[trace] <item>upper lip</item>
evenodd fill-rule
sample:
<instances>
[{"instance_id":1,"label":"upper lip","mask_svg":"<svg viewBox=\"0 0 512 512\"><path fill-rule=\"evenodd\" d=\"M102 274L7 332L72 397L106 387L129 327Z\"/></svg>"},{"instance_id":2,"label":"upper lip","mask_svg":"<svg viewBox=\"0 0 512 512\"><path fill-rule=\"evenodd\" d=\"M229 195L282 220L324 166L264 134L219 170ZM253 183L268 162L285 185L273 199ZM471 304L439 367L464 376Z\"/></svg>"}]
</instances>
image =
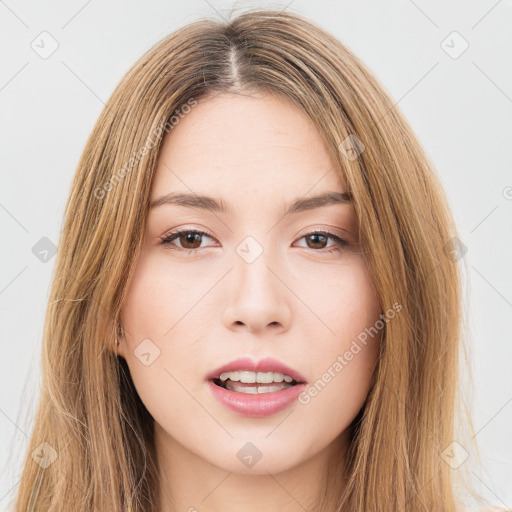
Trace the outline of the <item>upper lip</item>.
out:
<instances>
[{"instance_id":1,"label":"upper lip","mask_svg":"<svg viewBox=\"0 0 512 512\"><path fill-rule=\"evenodd\" d=\"M272 372L281 373L289 376L298 383L305 383L307 379L297 371L280 361L273 358L266 358L256 361L248 357L244 357L232 361L214 370L207 375L207 380L219 378L221 374L226 372L241 371L266 372Z\"/></svg>"}]
</instances>

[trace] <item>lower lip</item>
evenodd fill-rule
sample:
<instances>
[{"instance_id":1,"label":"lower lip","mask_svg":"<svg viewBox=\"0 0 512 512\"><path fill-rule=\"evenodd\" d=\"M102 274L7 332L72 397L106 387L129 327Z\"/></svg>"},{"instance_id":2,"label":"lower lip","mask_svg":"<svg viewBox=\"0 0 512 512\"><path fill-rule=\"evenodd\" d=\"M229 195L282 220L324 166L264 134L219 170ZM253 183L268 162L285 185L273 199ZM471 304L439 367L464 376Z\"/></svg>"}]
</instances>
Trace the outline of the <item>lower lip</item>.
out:
<instances>
[{"instance_id":1,"label":"lower lip","mask_svg":"<svg viewBox=\"0 0 512 512\"><path fill-rule=\"evenodd\" d=\"M271 415L283 410L292 404L306 387L306 383L300 383L283 390L265 393L255 394L250 394L228 390L217 385L211 380L207 382L211 391L216 399L230 410L241 415L251 417L262 417Z\"/></svg>"}]
</instances>

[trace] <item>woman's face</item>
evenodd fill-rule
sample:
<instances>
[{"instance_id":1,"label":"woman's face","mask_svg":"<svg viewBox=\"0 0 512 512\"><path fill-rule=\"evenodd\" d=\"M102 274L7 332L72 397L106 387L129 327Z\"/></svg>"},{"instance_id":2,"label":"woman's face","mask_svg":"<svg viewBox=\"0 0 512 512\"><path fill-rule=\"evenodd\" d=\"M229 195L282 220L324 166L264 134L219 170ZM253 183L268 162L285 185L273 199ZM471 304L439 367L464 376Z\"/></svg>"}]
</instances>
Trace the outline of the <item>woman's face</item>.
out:
<instances>
[{"instance_id":1,"label":"woman's face","mask_svg":"<svg viewBox=\"0 0 512 512\"><path fill-rule=\"evenodd\" d=\"M381 311L358 241L358 227L353 204L343 199L346 188L313 124L288 100L264 94L249 96L222 94L199 101L165 137L151 193L152 207L149 214L142 251L122 309L123 334L118 351L126 360L139 396L155 420L156 439L161 450L177 446L181 452L230 472L274 473L291 468L332 447L360 410L367 396L381 338L361 335L376 323ZM248 358L255 366L236 364L231 370L263 370L263 374L251 373L235 374L215 370L240 358ZM224 374L229 391L209 380L212 375ZM266 357L288 366L285 371L276 364L257 366ZM314 196L330 193L332 201L307 202ZM163 200L167 194L183 194L177 202ZM283 375L293 372L295 378L290 389ZM214 198L219 209L210 200L197 203L199 195Z\"/></svg>"}]
</instances>

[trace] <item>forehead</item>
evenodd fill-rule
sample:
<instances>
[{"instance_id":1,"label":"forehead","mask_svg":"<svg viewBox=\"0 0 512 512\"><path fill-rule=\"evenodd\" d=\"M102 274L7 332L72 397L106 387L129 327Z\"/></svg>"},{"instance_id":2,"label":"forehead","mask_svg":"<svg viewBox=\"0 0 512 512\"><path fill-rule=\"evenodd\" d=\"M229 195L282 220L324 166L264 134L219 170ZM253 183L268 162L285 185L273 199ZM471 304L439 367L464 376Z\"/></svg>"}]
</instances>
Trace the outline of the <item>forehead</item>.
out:
<instances>
[{"instance_id":1,"label":"forehead","mask_svg":"<svg viewBox=\"0 0 512 512\"><path fill-rule=\"evenodd\" d=\"M229 202L242 207L245 201L265 199L280 201L284 198L331 190L345 191L344 181L336 170L324 141L309 118L289 100L280 96L258 93L248 95L228 94L224 93L202 99L184 116L165 137L160 152L151 194L151 201L164 194L174 191L194 193L207 193L213 196L229 198Z\"/></svg>"}]
</instances>

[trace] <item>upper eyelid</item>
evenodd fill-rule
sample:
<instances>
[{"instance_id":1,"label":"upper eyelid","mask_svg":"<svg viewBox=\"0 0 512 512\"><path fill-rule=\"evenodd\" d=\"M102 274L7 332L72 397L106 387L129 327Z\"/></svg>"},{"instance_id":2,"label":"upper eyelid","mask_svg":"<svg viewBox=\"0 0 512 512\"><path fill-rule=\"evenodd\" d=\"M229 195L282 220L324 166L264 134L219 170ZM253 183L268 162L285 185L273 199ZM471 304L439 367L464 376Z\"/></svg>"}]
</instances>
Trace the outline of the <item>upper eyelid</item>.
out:
<instances>
[{"instance_id":1,"label":"upper eyelid","mask_svg":"<svg viewBox=\"0 0 512 512\"><path fill-rule=\"evenodd\" d=\"M341 228L311 227L313 228L307 228L299 233L297 236L297 241L307 236L317 233L323 233L327 236L340 239L350 244L350 234ZM160 237L161 241L166 240L182 233L186 233L193 232L209 238L214 241L218 241L215 237L207 232L206 230L186 226L182 228L178 228L167 233Z\"/></svg>"},{"instance_id":2,"label":"upper eyelid","mask_svg":"<svg viewBox=\"0 0 512 512\"><path fill-rule=\"evenodd\" d=\"M207 236L213 240L217 240L214 236L209 234L206 230L194 228L188 228L184 227L186 228L179 228L175 230L170 231L159 237L163 240L170 238L181 233L185 233L192 232L200 234L203 236Z\"/></svg>"}]
</instances>

